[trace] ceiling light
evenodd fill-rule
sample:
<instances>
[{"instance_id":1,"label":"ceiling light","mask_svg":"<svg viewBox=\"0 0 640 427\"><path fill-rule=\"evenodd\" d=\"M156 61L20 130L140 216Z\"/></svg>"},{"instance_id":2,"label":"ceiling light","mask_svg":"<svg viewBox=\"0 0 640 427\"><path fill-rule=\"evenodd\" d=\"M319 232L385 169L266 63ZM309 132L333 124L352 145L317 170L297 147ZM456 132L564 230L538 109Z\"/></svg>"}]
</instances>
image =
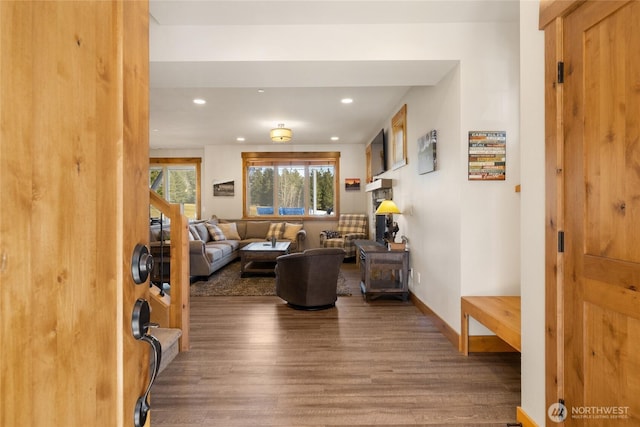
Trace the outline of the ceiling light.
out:
<instances>
[{"instance_id":1,"label":"ceiling light","mask_svg":"<svg viewBox=\"0 0 640 427\"><path fill-rule=\"evenodd\" d=\"M264 93L265 92L264 89L258 89L257 92L260 93Z\"/></svg>"},{"instance_id":2,"label":"ceiling light","mask_svg":"<svg viewBox=\"0 0 640 427\"><path fill-rule=\"evenodd\" d=\"M353 103L353 99L349 98L343 98L341 101L341 103L345 104L349 104Z\"/></svg>"},{"instance_id":3,"label":"ceiling light","mask_svg":"<svg viewBox=\"0 0 640 427\"><path fill-rule=\"evenodd\" d=\"M278 128L271 129L270 134L271 141L280 143L285 142L289 142L292 138L292 133L291 129L285 128L283 124L278 124Z\"/></svg>"},{"instance_id":4,"label":"ceiling light","mask_svg":"<svg viewBox=\"0 0 640 427\"><path fill-rule=\"evenodd\" d=\"M333 141L338 141L339 139L340 138L336 136L332 136L331 139Z\"/></svg>"},{"instance_id":5,"label":"ceiling light","mask_svg":"<svg viewBox=\"0 0 640 427\"><path fill-rule=\"evenodd\" d=\"M244 142L245 140L245 138L243 137L238 137L237 136L236 141L240 142Z\"/></svg>"},{"instance_id":6,"label":"ceiling light","mask_svg":"<svg viewBox=\"0 0 640 427\"><path fill-rule=\"evenodd\" d=\"M197 104L198 105L202 105L206 104L206 100L199 98L195 98L197 99L193 99L193 103Z\"/></svg>"}]
</instances>

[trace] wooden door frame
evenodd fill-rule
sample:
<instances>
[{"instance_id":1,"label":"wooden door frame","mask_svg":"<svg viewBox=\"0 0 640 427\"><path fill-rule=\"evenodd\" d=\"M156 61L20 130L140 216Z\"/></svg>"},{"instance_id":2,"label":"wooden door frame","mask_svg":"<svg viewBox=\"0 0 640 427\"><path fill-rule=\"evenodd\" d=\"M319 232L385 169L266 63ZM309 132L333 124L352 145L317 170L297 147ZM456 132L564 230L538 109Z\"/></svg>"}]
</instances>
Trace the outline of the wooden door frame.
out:
<instances>
[{"instance_id":1,"label":"wooden door frame","mask_svg":"<svg viewBox=\"0 0 640 427\"><path fill-rule=\"evenodd\" d=\"M547 408L564 397L563 370L564 341L563 328L563 288L564 254L560 251L561 240L560 234L564 229L565 218L564 211L564 146L562 110L564 96L562 83L558 81L558 64L563 60L563 36L564 18L586 0L540 0L540 29L545 31L545 189L545 373L545 400Z\"/></svg>"}]
</instances>

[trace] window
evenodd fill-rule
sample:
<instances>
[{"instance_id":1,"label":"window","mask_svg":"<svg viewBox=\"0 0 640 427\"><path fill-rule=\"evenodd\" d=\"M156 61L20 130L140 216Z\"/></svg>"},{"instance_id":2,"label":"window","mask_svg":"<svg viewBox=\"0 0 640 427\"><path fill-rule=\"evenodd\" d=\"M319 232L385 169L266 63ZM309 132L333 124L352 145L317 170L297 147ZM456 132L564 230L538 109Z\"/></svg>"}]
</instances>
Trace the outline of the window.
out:
<instances>
[{"instance_id":1,"label":"window","mask_svg":"<svg viewBox=\"0 0 640 427\"><path fill-rule=\"evenodd\" d=\"M183 214L190 219L198 219L200 211L200 171L201 159L197 158L150 158L149 181L149 186L167 201L181 205ZM160 213L152 207L150 213L150 217L159 217Z\"/></svg>"},{"instance_id":2,"label":"window","mask_svg":"<svg viewBox=\"0 0 640 427\"><path fill-rule=\"evenodd\" d=\"M244 176L243 194L245 202L243 214L246 217L274 216L299 217L336 217L338 208L338 188L339 177L338 168L339 152L297 153L264 153L242 153Z\"/></svg>"}]
</instances>

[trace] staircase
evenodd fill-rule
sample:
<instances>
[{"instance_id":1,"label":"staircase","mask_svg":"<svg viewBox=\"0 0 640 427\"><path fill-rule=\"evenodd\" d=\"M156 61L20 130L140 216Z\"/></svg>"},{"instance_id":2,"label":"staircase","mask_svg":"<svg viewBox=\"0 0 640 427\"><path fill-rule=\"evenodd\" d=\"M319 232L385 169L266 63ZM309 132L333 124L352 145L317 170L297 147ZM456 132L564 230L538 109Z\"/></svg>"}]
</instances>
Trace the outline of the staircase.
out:
<instances>
[{"instance_id":1,"label":"staircase","mask_svg":"<svg viewBox=\"0 0 640 427\"><path fill-rule=\"evenodd\" d=\"M169 266L169 278L167 282L171 284L171 294L162 291L155 285L150 287L148 296L151 310L151 322L159 324L161 328L157 329L152 333L165 334L157 330L164 328L175 331L168 335L166 344L161 341L168 364L175 356L169 353L172 344L177 341L177 352L189 350L189 274L188 239L187 235L189 231L187 218L181 214L181 205L169 203L151 189L149 197L151 207L161 213L161 217L166 218L170 224L170 239L165 242L169 245L167 251L168 256L166 261ZM163 367L165 358L163 353Z\"/></svg>"},{"instance_id":2,"label":"staircase","mask_svg":"<svg viewBox=\"0 0 640 427\"><path fill-rule=\"evenodd\" d=\"M169 328L157 328L152 330L152 334L160 341L162 349L161 363L160 364L159 373L161 373L171 362L179 352L179 340L182 335L181 329Z\"/></svg>"}]
</instances>

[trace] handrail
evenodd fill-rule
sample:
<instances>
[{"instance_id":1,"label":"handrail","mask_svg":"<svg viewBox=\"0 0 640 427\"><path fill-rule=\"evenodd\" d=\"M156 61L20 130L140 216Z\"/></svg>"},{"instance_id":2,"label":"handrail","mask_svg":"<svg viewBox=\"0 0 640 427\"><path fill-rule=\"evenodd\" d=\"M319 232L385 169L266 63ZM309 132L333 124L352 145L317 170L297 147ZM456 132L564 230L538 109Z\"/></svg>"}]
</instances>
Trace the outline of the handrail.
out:
<instances>
[{"instance_id":1,"label":"handrail","mask_svg":"<svg viewBox=\"0 0 640 427\"><path fill-rule=\"evenodd\" d=\"M182 333L180 340L180 351L185 351L189 349L190 326L189 275L188 237L188 220L181 212L181 205L169 203L154 191L150 189L150 204L160 211L165 216L169 218L171 223L170 254L170 278L171 288L169 318L169 327L181 329Z\"/></svg>"}]
</instances>

